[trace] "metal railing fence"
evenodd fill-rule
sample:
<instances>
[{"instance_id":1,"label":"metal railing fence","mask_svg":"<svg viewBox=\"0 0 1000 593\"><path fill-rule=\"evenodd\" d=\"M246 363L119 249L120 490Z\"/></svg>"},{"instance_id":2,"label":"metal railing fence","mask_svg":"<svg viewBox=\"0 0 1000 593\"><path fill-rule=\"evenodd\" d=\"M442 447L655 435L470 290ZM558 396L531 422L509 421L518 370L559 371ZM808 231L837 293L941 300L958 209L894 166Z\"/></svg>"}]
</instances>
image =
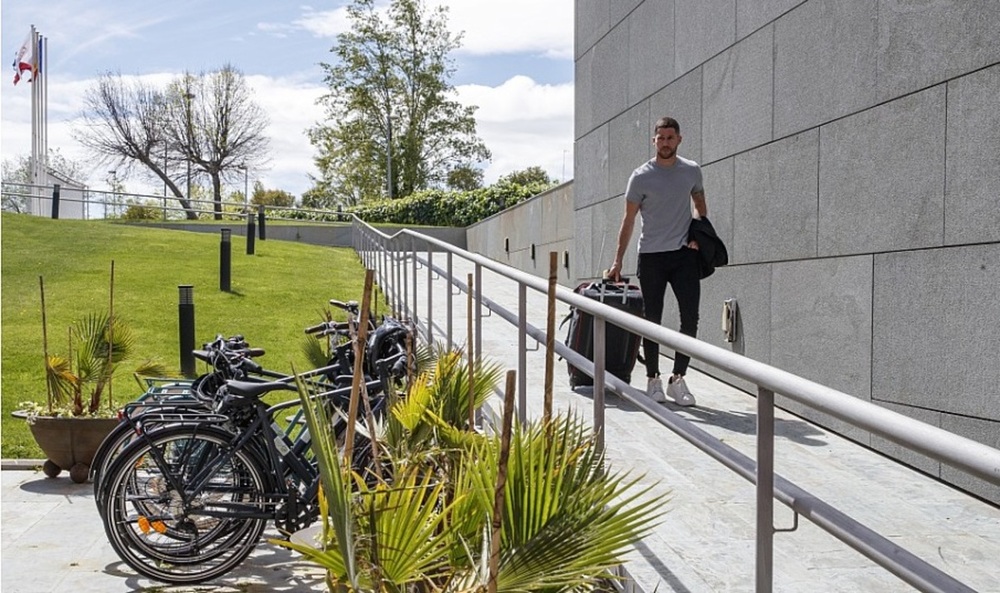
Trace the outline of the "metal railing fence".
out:
<instances>
[{"instance_id":1,"label":"metal railing fence","mask_svg":"<svg viewBox=\"0 0 1000 593\"><path fill-rule=\"evenodd\" d=\"M57 193L56 186L20 184L4 181L0 190L5 198L19 198L25 200L31 200L50 205L43 211L52 212L52 205L60 202L79 204L85 213L84 219L120 219L130 207L141 207L158 214L158 219L178 221L186 219L188 212L193 212L201 219L213 218L216 213L213 200L189 199L192 208L188 210L180 206L175 196L168 196L103 190L63 188ZM269 220L278 220L320 222L350 222L350 215L336 211L269 205L264 208ZM257 205L230 201L223 201L221 214L224 219L245 219L248 214L258 214L262 208Z\"/></svg>"},{"instance_id":2,"label":"metal railing fence","mask_svg":"<svg viewBox=\"0 0 1000 593\"><path fill-rule=\"evenodd\" d=\"M994 484L1000 484L1000 451L792 374L719 348L582 296L560 285L556 290L556 300L594 316L594 362L556 341L555 353L594 377L594 430L603 448L605 388L623 397L706 454L756 486L756 544L755 591L769 593L773 586L773 535L781 530L773 525L775 499L791 509L797 518L802 516L918 590L928 592L965 592L973 589L774 472L775 409L773 396L777 393ZM517 327L519 348L517 397L520 418L524 420L526 397L526 350L528 338L545 345L546 333L527 323L527 289L547 294L547 281L408 229L387 235L355 218L353 224L353 245L367 267L372 269L392 308L410 317L428 343L437 339L436 331L449 349L453 346L452 287L469 296L474 304L473 355L482 358L481 328L484 307ZM607 322L689 355L702 363L749 381L757 386L757 459L752 459L667 408L652 404L630 385L603 371ZM518 312L511 312L484 295L481 272L485 268L518 284ZM432 273L443 277L449 285L446 295L448 316L442 325L433 319ZM474 272L466 282L453 277L453 258L461 257L474 265ZM417 274L422 267L427 275L427 294L418 295ZM435 264L434 251L445 258L444 267Z\"/></svg>"}]
</instances>

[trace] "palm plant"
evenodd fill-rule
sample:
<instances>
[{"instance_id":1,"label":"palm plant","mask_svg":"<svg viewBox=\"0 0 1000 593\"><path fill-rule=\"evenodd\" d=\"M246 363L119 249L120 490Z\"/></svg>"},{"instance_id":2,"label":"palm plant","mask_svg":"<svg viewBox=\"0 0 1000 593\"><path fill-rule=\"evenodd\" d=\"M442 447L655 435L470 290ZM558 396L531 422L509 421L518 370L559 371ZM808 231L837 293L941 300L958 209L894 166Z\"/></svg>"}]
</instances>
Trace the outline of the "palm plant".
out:
<instances>
[{"instance_id":1,"label":"palm plant","mask_svg":"<svg viewBox=\"0 0 1000 593\"><path fill-rule=\"evenodd\" d=\"M49 414L53 414L55 407L66 409L73 416L93 416L101 412L101 404L120 365L131 358L134 352L135 338L129 325L117 316L104 313L91 313L80 319L69 330L69 351L66 356L46 355L46 378L52 398L49 403ZM146 360L133 370L137 376L160 376L165 374L165 368L160 364ZM112 407L109 396L109 409Z\"/></svg>"},{"instance_id":2,"label":"palm plant","mask_svg":"<svg viewBox=\"0 0 1000 593\"><path fill-rule=\"evenodd\" d=\"M413 381L405 398L393 404L391 417L382 428L383 447L392 456L393 478L372 486L345 470L326 428L321 407L313 408L302 393L323 479L323 530L316 545L278 541L326 569L331 591L459 591L486 590L494 495L499 478L500 436L469 430L464 410L471 398L481 406L501 375L496 365L480 364L474 368L474 388L470 393L468 377L470 370L459 353L442 353L433 368ZM609 471L588 430L578 418L557 416L547 425L515 426L510 443L500 534L500 557L495 586L502 591L553 591L592 590L605 581L631 544L646 535L656 521L662 501L648 496L651 487L639 487L638 481Z\"/></svg>"}]
</instances>

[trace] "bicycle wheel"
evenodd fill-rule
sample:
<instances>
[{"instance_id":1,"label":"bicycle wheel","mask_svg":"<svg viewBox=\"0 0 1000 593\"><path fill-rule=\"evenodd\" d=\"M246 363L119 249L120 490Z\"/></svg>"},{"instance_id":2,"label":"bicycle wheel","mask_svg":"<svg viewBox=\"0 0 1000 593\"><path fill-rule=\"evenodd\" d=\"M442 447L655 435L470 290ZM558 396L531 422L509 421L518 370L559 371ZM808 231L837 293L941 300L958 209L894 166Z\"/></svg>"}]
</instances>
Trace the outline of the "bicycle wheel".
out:
<instances>
[{"instance_id":1,"label":"bicycle wheel","mask_svg":"<svg viewBox=\"0 0 1000 593\"><path fill-rule=\"evenodd\" d=\"M124 448L106 472L102 519L110 543L121 559L139 573L152 579L174 584L189 584L207 581L225 574L245 559L255 548L266 525L266 494L269 485L265 466L249 451L237 450L227 454L231 434L216 428L176 426L158 429L148 442L136 442ZM193 482L198 475L207 477L197 485Z\"/></svg>"}]
</instances>

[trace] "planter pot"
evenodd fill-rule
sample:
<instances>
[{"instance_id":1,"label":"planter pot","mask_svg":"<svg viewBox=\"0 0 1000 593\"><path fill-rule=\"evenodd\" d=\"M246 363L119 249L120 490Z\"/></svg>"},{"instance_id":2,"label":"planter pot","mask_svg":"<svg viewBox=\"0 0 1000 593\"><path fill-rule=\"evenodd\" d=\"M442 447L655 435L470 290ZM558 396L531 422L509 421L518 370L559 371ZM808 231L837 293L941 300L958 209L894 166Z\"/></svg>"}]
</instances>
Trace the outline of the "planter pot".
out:
<instances>
[{"instance_id":1,"label":"planter pot","mask_svg":"<svg viewBox=\"0 0 1000 593\"><path fill-rule=\"evenodd\" d=\"M116 418L82 418L38 417L33 424L29 425L32 435L48 459L43 468L48 477L56 477L63 470L69 471L71 479L77 483L85 482L88 478L90 465L99 446L108 433L120 422Z\"/></svg>"}]
</instances>

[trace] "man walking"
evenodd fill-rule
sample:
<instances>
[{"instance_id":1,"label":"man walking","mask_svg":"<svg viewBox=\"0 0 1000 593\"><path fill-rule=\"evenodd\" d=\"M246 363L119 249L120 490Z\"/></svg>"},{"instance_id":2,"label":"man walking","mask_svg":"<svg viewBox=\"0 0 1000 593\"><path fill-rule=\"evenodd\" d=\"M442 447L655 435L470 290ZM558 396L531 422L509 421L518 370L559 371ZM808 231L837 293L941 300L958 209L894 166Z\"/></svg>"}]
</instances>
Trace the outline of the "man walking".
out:
<instances>
[{"instance_id":1,"label":"man walking","mask_svg":"<svg viewBox=\"0 0 1000 593\"><path fill-rule=\"evenodd\" d=\"M615 258L607 273L613 280L620 280L622 261L633 232L636 214L640 214L642 225L638 246L638 277L644 300L644 318L661 324L665 293L668 283L677 299L680 316L680 332L691 337L696 337L699 313L700 291L700 277L697 242L687 239L692 217L692 202L699 217L708 217L701 170L697 163L677 155L677 149L682 140L678 121L664 116L655 123L653 140L656 156L634 170L629 179L625 194L626 206L619 233ZM658 402L666 402L668 396L681 406L693 406L697 402L684 381L690 358L678 351L675 356L673 370L665 392L659 371L659 344L650 340L643 340L643 352L647 375L647 396Z\"/></svg>"}]
</instances>

